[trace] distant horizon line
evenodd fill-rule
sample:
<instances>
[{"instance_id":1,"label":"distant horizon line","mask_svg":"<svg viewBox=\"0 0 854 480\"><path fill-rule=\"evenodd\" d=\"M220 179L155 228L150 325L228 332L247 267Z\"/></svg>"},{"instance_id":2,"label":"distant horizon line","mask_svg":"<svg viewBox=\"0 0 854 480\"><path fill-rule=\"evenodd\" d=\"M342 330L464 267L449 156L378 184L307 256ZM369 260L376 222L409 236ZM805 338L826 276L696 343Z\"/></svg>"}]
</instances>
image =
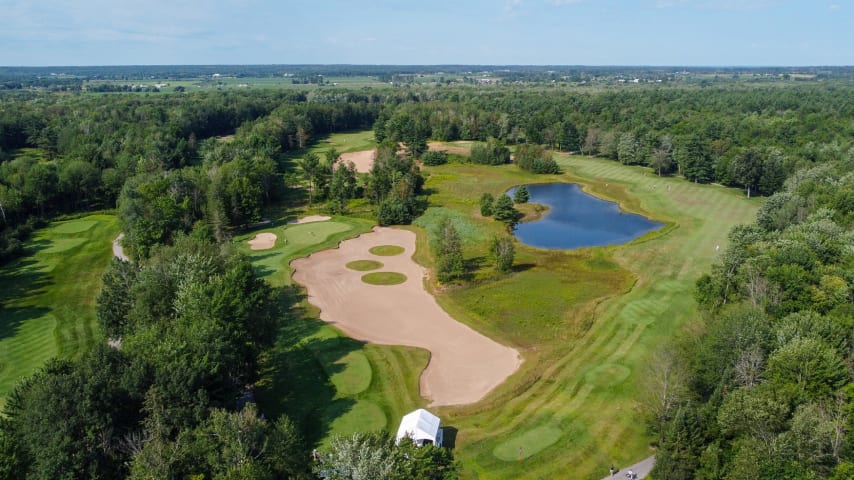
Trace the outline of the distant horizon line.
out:
<instances>
[{"instance_id":1,"label":"distant horizon line","mask_svg":"<svg viewBox=\"0 0 854 480\"><path fill-rule=\"evenodd\" d=\"M255 66L272 67L280 66L307 67L519 67L600 68L722 68L731 69L742 68L747 69L770 68L853 68L854 64L794 64L786 65L782 64L764 65L692 64L541 64L489 63L485 64L473 63L440 63L436 64L404 63L397 64L393 63L243 63L182 64L178 63L171 64L141 63L138 64L88 64L66 65L0 65L0 68L85 68L112 67L237 67L244 66L251 67Z\"/></svg>"}]
</instances>

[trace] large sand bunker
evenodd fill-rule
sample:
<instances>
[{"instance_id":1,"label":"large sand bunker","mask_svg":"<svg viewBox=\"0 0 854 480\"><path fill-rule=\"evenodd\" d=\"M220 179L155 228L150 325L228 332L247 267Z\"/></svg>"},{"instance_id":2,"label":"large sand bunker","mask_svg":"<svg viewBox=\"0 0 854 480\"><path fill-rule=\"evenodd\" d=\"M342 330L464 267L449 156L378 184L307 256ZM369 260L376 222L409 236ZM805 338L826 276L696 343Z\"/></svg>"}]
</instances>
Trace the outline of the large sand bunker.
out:
<instances>
[{"instance_id":1,"label":"large sand bunker","mask_svg":"<svg viewBox=\"0 0 854 480\"><path fill-rule=\"evenodd\" d=\"M272 233L259 233L252 239L248 241L249 246L251 250L265 250L273 248L277 239L276 235Z\"/></svg>"},{"instance_id":2,"label":"large sand bunker","mask_svg":"<svg viewBox=\"0 0 854 480\"><path fill-rule=\"evenodd\" d=\"M362 151L339 154L339 163L345 164L348 162L352 162L355 166L357 173L368 173L370 172L376 157L376 149Z\"/></svg>"},{"instance_id":3,"label":"large sand bunker","mask_svg":"<svg viewBox=\"0 0 854 480\"><path fill-rule=\"evenodd\" d=\"M423 281L426 271L410 258L415 250L415 234L408 231L377 227L373 232L342 242L338 249L327 250L292 262L294 270L293 279L307 287L309 301L321 309L321 319L338 327L353 338L381 344L421 347L431 351L431 359L420 380L421 395L430 400L432 405L455 405L477 402L519 368L521 358L516 350L499 344L450 317L423 288ZM384 264L382 271L399 272L408 278L400 285L371 285L361 281L362 273L345 267L349 261L374 258ZM398 245L406 249L403 255L379 257L368 252L371 247L389 244Z\"/></svg>"}]
</instances>

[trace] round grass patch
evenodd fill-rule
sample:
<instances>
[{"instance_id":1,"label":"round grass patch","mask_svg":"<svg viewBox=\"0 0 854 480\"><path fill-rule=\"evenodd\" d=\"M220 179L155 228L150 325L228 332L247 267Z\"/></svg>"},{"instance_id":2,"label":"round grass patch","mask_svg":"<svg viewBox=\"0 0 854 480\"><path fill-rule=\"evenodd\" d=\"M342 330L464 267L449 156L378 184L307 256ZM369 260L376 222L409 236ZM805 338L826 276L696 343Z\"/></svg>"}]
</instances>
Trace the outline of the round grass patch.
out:
<instances>
[{"instance_id":1,"label":"round grass patch","mask_svg":"<svg viewBox=\"0 0 854 480\"><path fill-rule=\"evenodd\" d=\"M372 378L372 371L371 366L365 354L359 351L353 351L329 363L327 358L323 369L330 373L330 380L335 387L339 395L353 395L367 390L370 386Z\"/></svg>"},{"instance_id":2,"label":"round grass patch","mask_svg":"<svg viewBox=\"0 0 854 480\"><path fill-rule=\"evenodd\" d=\"M336 412L326 412L325 417L334 417L328 430L335 434L345 436L358 432L378 431L384 429L387 424L387 419L385 414L381 408L374 402L363 400L359 400L341 415ZM339 407L333 402L329 409L335 410Z\"/></svg>"},{"instance_id":3,"label":"round grass patch","mask_svg":"<svg viewBox=\"0 0 854 480\"><path fill-rule=\"evenodd\" d=\"M396 285L404 283L407 279L406 275L396 272L374 272L363 275L361 278L363 282L374 285Z\"/></svg>"},{"instance_id":4,"label":"round grass patch","mask_svg":"<svg viewBox=\"0 0 854 480\"><path fill-rule=\"evenodd\" d=\"M380 262L372 260L357 260L346 263L346 267L352 270L361 271L367 271L376 270L383 267L383 264Z\"/></svg>"},{"instance_id":5,"label":"round grass patch","mask_svg":"<svg viewBox=\"0 0 854 480\"><path fill-rule=\"evenodd\" d=\"M51 228L51 232L59 234L75 234L84 232L89 230L99 222L95 220L77 220L75 221L69 221L60 223Z\"/></svg>"},{"instance_id":6,"label":"round grass patch","mask_svg":"<svg viewBox=\"0 0 854 480\"><path fill-rule=\"evenodd\" d=\"M398 255L403 254L405 250L403 247L395 245L378 245L380 246L375 246L369 249L369 252L375 255L382 256L394 256Z\"/></svg>"},{"instance_id":7,"label":"round grass patch","mask_svg":"<svg viewBox=\"0 0 854 480\"><path fill-rule=\"evenodd\" d=\"M514 437L500 444L493 449L493 455L497 458L508 462L530 457L553 444L561 437L563 432L558 428L551 426L541 426Z\"/></svg>"}]
</instances>

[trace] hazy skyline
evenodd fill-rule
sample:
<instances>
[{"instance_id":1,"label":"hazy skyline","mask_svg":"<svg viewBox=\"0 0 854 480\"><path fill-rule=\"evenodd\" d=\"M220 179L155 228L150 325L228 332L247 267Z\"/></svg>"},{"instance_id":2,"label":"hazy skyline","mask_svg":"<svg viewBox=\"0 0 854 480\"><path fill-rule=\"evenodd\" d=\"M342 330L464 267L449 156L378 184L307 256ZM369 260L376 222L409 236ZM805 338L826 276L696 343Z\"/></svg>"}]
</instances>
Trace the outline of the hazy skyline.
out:
<instances>
[{"instance_id":1,"label":"hazy skyline","mask_svg":"<svg viewBox=\"0 0 854 480\"><path fill-rule=\"evenodd\" d=\"M0 66L173 64L440 64L765 66L776 65L854 65L854 0L526 0L432 1L288 0L281 2L246 0L177 1L149 0L139 2L47 0L37 2L0 0Z\"/></svg>"}]
</instances>

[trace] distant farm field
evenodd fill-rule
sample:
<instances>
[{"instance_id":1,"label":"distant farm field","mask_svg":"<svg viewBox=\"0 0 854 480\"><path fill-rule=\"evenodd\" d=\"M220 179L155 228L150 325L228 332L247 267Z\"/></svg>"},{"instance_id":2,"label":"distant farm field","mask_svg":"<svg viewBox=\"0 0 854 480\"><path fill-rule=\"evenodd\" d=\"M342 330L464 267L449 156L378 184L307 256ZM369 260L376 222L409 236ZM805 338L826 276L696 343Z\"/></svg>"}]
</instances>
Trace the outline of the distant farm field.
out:
<instances>
[{"instance_id":1,"label":"distant farm field","mask_svg":"<svg viewBox=\"0 0 854 480\"><path fill-rule=\"evenodd\" d=\"M118 233L117 218L107 215L93 215L79 219L53 223L48 227L37 232L29 245L27 255L4 267L0 276L0 397L0 405L19 379L31 374L51 357L72 358L79 356L101 337L95 316L95 301L100 288L101 276L108 265L112 256L111 243Z\"/></svg>"}]
</instances>

